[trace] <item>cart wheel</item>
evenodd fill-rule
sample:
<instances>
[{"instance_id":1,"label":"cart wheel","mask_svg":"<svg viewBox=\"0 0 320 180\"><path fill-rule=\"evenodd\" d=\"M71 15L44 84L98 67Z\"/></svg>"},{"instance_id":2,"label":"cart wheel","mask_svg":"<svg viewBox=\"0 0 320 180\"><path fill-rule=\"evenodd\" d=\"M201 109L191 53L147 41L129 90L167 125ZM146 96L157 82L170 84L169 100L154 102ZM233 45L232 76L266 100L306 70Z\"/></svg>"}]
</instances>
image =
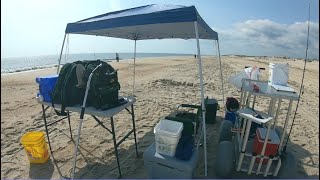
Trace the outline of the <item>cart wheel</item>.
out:
<instances>
[{"instance_id":1,"label":"cart wheel","mask_svg":"<svg viewBox=\"0 0 320 180\"><path fill-rule=\"evenodd\" d=\"M232 135L231 128L233 127L233 123L231 121L227 120L223 120L220 126L219 135L219 143L223 141L232 141Z\"/></svg>"},{"instance_id":2,"label":"cart wheel","mask_svg":"<svg viewBox=\"0 0 320 180\"><path fill-rule=\"evenodd\" d=\"M223 141L218 144L217 158L215 164L215 168L214 168L218 178L230 178L233 169L234 153L234 146L231 141Z\"/></svg>"},{"instance_id":3,"label":"cart wheel","mask_svg":"<svg viewBox=\"0 0 320 180\"><path fill-rule=\"evenodd\" d=\"M291 152L286 152L283 157L282 159L282 163L278 174L277 177L281 179L292 179L296 177L294 173L296 172L297 168L297 164L296 160L294 156Z\"/></svg>"}]
</instances>

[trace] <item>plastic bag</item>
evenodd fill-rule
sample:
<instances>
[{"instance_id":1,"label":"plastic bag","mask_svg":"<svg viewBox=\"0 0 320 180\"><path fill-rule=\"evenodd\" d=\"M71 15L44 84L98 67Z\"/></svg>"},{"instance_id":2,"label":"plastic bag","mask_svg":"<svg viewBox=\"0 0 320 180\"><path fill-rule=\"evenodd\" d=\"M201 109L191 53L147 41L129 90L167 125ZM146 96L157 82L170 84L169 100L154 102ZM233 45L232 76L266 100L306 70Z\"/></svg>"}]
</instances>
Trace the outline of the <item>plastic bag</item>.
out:
<instances>
[{"instance_id":1,"label":"plastic bag","mask_svg":"<svg viewBox=\"0 0 320 180\"><path fill-rule=\"evenodd\" d=\"M249 69L251 69L250 74L250 79L255 80L259 80L260 76L260 69L256 66L253 67ZM260 89L256 82L252 82L251 85L254 91L259 92Z\"/></svg>"},{"instance_id":2,"label":"plastic bag","mask_svg":"<svg viewBox=\"0 0 320 180\"><path fill-rule=\"evenodd\" d=\"M259 80L260 76L261 72L260 74L260 69L256 66L251 67L245 68L245 71L250 79L255 80Z\"/></svg>"},{"instance_id":3,"label":"plastic bag","mask_svg":"<svg viewBox=\"0 0 320 180\"><path fill-rule=\"evenodd\" d=\"M240 81L244 78L246 79L259 80L260 76L260 69L256 66L252 67L249 67L244 69L244 70L237 74L231 77L230 76L229 82L239 89L241 89L242 85L242 81ZM256 86L252 87L258 91L259 87L255 84L257 83L251 83Z\"/></svg>"}]
</instances>

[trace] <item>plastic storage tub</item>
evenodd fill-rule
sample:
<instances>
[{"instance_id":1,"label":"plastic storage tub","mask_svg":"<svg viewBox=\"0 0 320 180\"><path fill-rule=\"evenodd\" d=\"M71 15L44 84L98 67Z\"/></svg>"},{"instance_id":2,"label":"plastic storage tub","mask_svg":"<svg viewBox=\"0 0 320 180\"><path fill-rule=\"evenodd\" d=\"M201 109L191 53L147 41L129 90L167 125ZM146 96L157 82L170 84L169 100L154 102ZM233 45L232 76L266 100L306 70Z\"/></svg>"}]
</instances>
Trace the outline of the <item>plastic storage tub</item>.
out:
<instances>
[{"instance_id":1,"label":"plastic storage tub","mask_svg":"<svg viewBox=\"0 0 320 180\"><path fill-rule=\"evenodd\" d=\"M268 82L270 85L274 84L276 85L287 86L287 84L289 76L289 65L287 64L279 64L269 63L269 75Z\"/></svg>"},{"instance_id":2,"label":"plastic storage tub","mask_svg":"<svg viewBox=\"0 0 320 180\"><path fill-rule=\"evenodd\" d=\"M39 93L37 95L40 101L51 102L51 94L53 91L58 78L58 76L56 73L55 75L51 75L47 76L39 77L36 78L36 81L39 85Z\"/></svg>"},{"instance_id":3,"label":"plastic storage tub","mask_svg":"<svg viewBox=\"0 0 320 180\"><path fill-rule=\"evenodd\" d=\"M280 143L280 139L278 135L275 131L274 129L270 129L269 136L265 151L264 155L267 156L273 155L272 156L276 155ZM267 129L265 128L257 128L256 133L256 135L254 141L254 153L255 151L258 155L261 154L267 131ZM267 161L268 160L264 159L263 163L266 163ZM257 158L257 161L261 160L259 159L261 158Z\"/></svg>"},{"instance_id":4,"label":"plastic storage tub","mask_svg":"<svg viewBox=\"0 0 320 180\"><path fill-rule=\"evenodd\" d=\"M176 148L178 143L181 136L181 133L183 129L183 123L164 119L161 119L159 123L155 126L154 130L156 146L156 152L162 154L170 156L174 156L175 154Z\"/></svg>"},{"instance_id":5,"label":"plastic storage tub","mask_svg":"<svg viewBox=\"0 0 320 180\"><path fill-rule=\"evenodd\" d=\"M48 149L43 132L38 132L34 131L32 132L28 132L23 135L20 140L20 141L24 148L30 162L31 163L45 163L48 159L49 158Z\"/></svg>"},{"instance_id":6,"label":"plastic storage tub","mask_svg":"<svg viewBox=\"0 0 320 180\"><path fill-rule=\"evenodd\" d=\"M145 169L146 169L148 176L149 179L158 179L156 178L165 179L190 179L195 176L194 175L196 171L195 170L197 166L199 154L197 149L194 150L192 155L190 159L186 161L184 160L180 160L174 157L163 155L160 154L156 152L155 143L152 143L144 152L143 156Z\"/></svg>"}]
</instances>

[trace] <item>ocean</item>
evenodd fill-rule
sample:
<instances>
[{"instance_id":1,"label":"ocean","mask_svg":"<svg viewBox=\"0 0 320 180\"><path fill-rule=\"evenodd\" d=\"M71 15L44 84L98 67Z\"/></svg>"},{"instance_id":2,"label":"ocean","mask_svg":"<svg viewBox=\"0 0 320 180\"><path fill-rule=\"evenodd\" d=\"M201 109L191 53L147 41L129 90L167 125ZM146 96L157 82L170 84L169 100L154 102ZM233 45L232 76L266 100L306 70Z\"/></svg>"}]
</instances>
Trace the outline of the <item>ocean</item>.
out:
<instances>
[{"instance_id":1,"label":"ocean","mask_svg":"<svg viewBox=\"0 0 320 180\"><path fill-rule=\"evenodd\" d=\"M1 58L1 74L4 74L16 72L27 71L46 68L57 66L58 64L59 55L42 55L44 56L23 57L5 58ZM63 54L61 60L61 64L72 62L79 60L95 60L99 59L104 60L115 60L115 53L82 53L80 54L69 54L67 55ZM194 56L189 54L183 54L163 53L137 53L136 58L156 57L177 56ZM133 59L134 53L118 53L120 60Z\"/></svg>"}]
</instances>

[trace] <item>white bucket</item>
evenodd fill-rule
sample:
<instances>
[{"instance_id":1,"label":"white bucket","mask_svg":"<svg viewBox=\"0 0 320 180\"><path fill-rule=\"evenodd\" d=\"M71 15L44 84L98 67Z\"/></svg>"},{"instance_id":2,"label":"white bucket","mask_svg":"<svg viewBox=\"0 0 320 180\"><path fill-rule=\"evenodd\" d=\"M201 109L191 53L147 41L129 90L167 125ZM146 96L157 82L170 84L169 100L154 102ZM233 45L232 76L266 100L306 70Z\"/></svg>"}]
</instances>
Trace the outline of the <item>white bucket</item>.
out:
<instances>
[{"instance_id":1,"label":"white bucket","mask_svg":"<svg viewBox=\"0 0 320 180\"><path fill-rule=\"evenodd\" d=\"M284 86L287 86L287 84L289 77L289 65L287 64L279 64L269 63L269 73L268 84L272 85L272 84Z\"/></svg>"},{"instance_id":2,"label":"white bucket","mask_svg":"<svg viewBox=\"0 0 320 180\"><path fill-rule=\"evenodd\" d=\"M183 123L180 122L163 119L155 126L154 130L156 146L156 152L162 154L170 156L174 156L175 154L176 148L178 143L180 139L183 128Z\"/></svg>"}]
</instances>

